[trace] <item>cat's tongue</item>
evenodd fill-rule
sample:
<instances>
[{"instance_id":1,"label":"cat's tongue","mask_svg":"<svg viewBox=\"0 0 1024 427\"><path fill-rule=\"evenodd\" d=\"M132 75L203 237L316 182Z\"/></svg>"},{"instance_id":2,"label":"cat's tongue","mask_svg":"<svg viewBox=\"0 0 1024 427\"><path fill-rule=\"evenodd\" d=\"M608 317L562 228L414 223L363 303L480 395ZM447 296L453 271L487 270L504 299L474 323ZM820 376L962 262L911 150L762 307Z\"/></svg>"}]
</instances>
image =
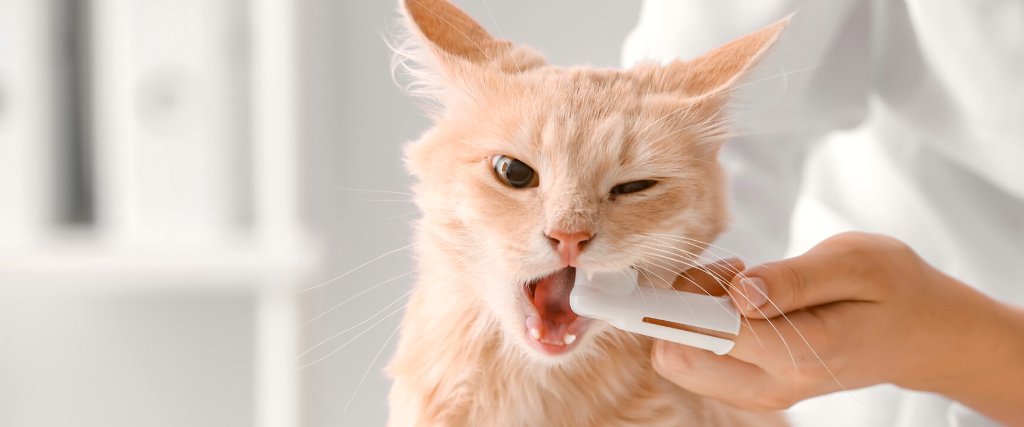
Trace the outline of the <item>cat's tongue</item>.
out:
<instances>
[{"instance_id":1,"label":"cat's tongue","mask_svg":"<svg viewBox=\"0 0 1024 427\"><path fill-rule=\"evenodd\" d=\"M543 278L537 283L534 293L533 304L542 318L546 321L554 324L567 325L573 322L578 316L570 307L569 299L575 279L576 269L572 267L566 267Z\"/></svg>"},{"instance_id":2,"label":"cat's tongue","mask_svg":"<svg viewBox=\"0 0 1024 427\"><path fill-rule=\"evenodd\" d=\"M535 313L527 313L525 320L528 343L537 350L550 355L564 354L572 349L577 337L588 327L590 319L579 316L571 310L569 301L575 278L576 268L568 267L557 271L529 285L529 290L532 295L531 301Z\"/></svg>"}]
</instances>

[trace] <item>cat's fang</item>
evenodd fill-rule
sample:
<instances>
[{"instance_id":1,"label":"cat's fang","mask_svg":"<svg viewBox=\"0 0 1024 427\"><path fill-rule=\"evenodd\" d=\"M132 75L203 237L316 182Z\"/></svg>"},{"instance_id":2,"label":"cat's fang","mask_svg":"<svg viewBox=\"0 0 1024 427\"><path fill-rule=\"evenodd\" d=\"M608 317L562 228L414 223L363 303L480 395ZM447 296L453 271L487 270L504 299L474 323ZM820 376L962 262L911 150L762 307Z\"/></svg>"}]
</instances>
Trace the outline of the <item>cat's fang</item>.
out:
<instances>
[{"instance_id":1,"label":"cat's fang","mask_svg":"<svg viewBox=\"0 0 1024 427\"><path fill-rule=\"evenodd\" d=\"M563 342L567 345L572 344L576 339L576 335L566 333L565 338L564 336Z\"/></svg>"},{"instance_id":2,"label":"cat's fang","mask_svg":"<svg viewBox=\"0 0 1024 427\"><path fill-rule=\"evenodd\" d=\"M530 334L534 339L539 341L540 339L540 332L539 330L535 328L531 328L530 330Z\"/></svg>"}]
</instances>

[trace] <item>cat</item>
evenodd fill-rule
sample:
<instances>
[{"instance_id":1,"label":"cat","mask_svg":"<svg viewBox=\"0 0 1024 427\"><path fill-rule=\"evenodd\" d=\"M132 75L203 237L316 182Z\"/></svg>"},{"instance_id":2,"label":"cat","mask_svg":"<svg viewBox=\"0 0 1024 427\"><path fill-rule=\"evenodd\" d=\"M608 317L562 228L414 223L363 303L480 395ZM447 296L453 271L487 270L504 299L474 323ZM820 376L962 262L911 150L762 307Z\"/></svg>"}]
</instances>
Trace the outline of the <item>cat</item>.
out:
<instances>
[{"instance_id":1,"label":"cat","mask_svg":"<svg viewBox=\"0 0 1024 427\"><path fill-rule=\"evenodd\" d=\"M697 261L696 256L725 229L728 217L726 176L716 156L730 132L724 111L730 90L765 54L789 23L785 19L687 62L640 63L628 70L551 67L536 50L492 37L483 27L447 0L401 0L405 40L396 48L395 67L406 67L412 79L410 91L429 100L433 127L405 147L406 164L415 178L415 202L422 213L415 234L419 278L403 320L397 349L386 370L394 380L390 395L389 427L512 426L784 426L784 418L778 412L757 415L685 391L659 376L650 363L652 340L575 315L568 306L568 290L577 268L596 271L644 270L643 286L667 286L654 278L678 274ZM660 256L651 248L666 247L666 241L677 247L676 256ZM683 237L667 241L657 235Z\"/></svg>"}]
</instances>

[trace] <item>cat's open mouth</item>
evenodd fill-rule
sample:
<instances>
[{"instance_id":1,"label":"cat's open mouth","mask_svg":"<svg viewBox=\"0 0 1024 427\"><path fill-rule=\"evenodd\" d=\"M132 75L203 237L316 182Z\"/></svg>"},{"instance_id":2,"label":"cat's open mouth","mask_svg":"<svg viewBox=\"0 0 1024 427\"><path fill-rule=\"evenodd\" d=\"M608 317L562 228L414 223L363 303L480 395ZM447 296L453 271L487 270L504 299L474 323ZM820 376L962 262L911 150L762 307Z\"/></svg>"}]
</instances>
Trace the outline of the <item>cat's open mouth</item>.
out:
<instances>
[{"instance_id":1,"label":"cat's open mouth","mask_svg":"<svg viewBox=\"0 0 1024 427\"><path fill-rule=\"evenodd\" d=\"M564 354L573 348L590 323L591 319L578 316L570 307L569 298L575 278L576 271L575 267L566 267L534 281L524 284L523 288L528 304L524 304L526 341L534 348L549 355Z\"/></svg>"}]
</instances>

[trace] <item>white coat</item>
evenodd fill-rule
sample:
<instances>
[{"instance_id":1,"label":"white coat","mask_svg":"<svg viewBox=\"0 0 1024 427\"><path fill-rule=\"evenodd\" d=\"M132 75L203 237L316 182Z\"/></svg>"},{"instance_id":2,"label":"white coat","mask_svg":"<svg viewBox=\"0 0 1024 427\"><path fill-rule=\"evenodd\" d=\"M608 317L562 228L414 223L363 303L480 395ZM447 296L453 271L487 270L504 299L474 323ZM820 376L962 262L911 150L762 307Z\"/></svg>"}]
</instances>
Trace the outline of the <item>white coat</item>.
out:
<instances>
[{"instance_id":1,"label":"white coat","mask_svg":"<svg viewBox=\"0 0 1024 427\"><path fill-rule=\"evenodd\" d=\"M624 45L623 62L627 67L640 60L689 59L796 12L771 59L759 67L758 83L782 94L780 102L748 108L761 111L760 127L727 143L720 156L733 178L733 228L715 244L753 260L765 261L798 254L829 236L849 229L882 233L904 240L935 267L997 298L1024 305L1024 278L1016 266L1024 261L1024 2L1017 0L834 0L812 1L776 0L645 0L639 23ZM884 385L850 393L838 393L799 404L790 413L797 426L967 427L997 425L942 397Z\"/></svg>"}]
</instances>

